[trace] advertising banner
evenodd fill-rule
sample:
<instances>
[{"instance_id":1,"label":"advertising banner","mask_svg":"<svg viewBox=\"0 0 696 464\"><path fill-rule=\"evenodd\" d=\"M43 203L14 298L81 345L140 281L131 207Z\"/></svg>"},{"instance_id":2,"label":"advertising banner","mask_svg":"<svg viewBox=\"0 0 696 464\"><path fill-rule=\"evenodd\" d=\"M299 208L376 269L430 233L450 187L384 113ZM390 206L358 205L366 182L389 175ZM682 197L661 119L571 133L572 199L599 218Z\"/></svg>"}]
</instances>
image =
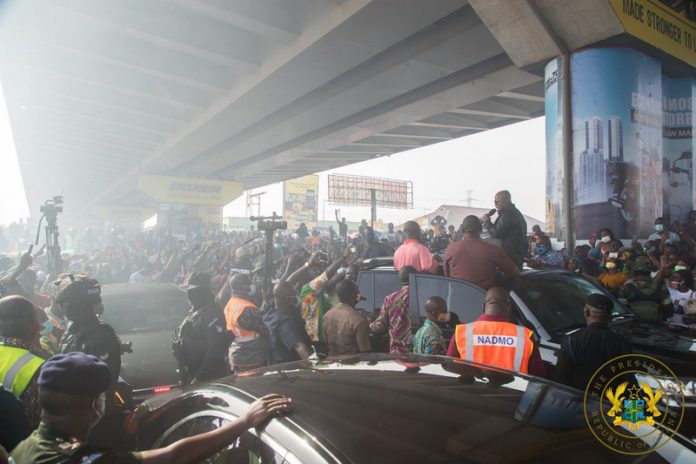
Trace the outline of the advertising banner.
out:
<instances>
[{"instance_id":1,"label":"advertising banner","mask_svg":"<svg viewBox=\"0 0 696 464\"><path fill-rule=\"evenodd\" d=\"M693 1L637 0L610 0L611 5L627 33L642 40L691 65L696 67L696 6Z\"/></svg>"},{"instance_id":2,"label":"advertising banner","mask_svg":"<svg viewBox=\"0 0 696 464\"><path fill-rule=\"evenodd\" d=\"M672 224L676 220L686 223L688 213L693 207L693 179L692 146L693 141L692 130L692 88L695 80L689 78L675 79L663 77L663 182L663 217L668 224Z\"/></svg>"},{"instance_id":3,"label":"advertising banner","mask_svg":"<svg viewBox=\"0 0 696 464\"><path fill-rule=\"evenodd\" d=\"M660 63L639 52L626 49L593 49L573 54L571 61L571 75L574 182L574 210L576 239L585 239L602 228L611 228L617 237L626 238L634 236L645 237L652 233L654 219L662 214L663 207L662 188L662 80Z\"/></svg>"},{"instance_id":4,"label":"advertising banner","mask_svg":"<svg viewBox=\"0 0 696 464\"><path fill-rule=\"evenodd\" d=\"M554 59L546 65L545 72L546 156L547 165L546 202L546 221L549 235L560 240L564 240L562 235L563 225L562 207L564 170L563 155L563 145L562 141L563 135L563 107L561 73L562 69L560 59Z\"/></svg>"},{"instance_id":5,"label":"advertising banner","mask_svg":"<svg viewBox=\"0 0 696 464\"><path fill-rule=\"evenodd\" d=\"M302 222L309 228L316 227L318 218L318 196L319 178L315 175L309 175L284 182L284 190L283 199L284 211L283 215L288 224L289 229L295 230Z\"/></svg>"},{"instance_id":6,"label":"advertising banner","mask_svg":"<svg viewBox=\"0 0 696 464\"><path fill-rule=\"evenodd\" d=\"M173 177L150 175L142 175L139 180L139 189L159 203L172 203L196 205L224 206L240 196L244 192L243 184L236 182L202 179Z\"/></svg>"}]
</instances>

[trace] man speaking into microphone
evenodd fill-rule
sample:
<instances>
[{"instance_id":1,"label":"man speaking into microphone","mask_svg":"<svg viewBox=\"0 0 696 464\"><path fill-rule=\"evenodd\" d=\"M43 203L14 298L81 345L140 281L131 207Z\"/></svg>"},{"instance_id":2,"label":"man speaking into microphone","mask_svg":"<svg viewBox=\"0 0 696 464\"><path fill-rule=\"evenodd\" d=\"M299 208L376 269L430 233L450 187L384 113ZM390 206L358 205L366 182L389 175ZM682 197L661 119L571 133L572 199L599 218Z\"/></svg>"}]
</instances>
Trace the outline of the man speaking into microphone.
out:
<instances>
[{"instance_id":1,"label":"man speaking into microphone","mask_svg":"<svg viewBox=\"0 0 696 464\"><path fill-rule=\"evenodd\" d=\"M483 224L494 238L500 240L502 249L514 264L521 270L523 265L524 258L528 245L526 236L527 232L527 224L522 214L511 201L511 195L509 191L504 190L497 193L494 198L494 203L498 214L495 222L491 222L490 214L485 214L480 218Z\"/></svg>"}]
</instances>

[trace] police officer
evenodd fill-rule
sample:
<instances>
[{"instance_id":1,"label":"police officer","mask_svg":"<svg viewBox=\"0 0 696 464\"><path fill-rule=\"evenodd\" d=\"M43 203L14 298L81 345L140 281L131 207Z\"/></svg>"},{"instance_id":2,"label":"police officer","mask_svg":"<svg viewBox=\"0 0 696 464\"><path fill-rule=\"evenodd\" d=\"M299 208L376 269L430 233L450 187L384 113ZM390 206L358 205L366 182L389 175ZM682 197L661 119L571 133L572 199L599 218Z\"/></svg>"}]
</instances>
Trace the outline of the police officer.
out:
<instances>
[{"instance_id":1,"label":"police officer","mask_svg":"<svg viewBox=\"0 0 696 464\"><path fill-rule=\"evenodd\" d=\"M231 370L236 373L257 368L266 365L268 361L269 349L268 333L256 304L251 301L251 280L248 274L236 274L229 279L232 295L224 310L227 328L234 336L234 340L229 349L229 361Z\"/></svg>"},{"instance_id":2,"label":"police officer","mask_svg":"<svg viewBox=\"0 0 696 464\"><path fill-rule=\"evenodd\" d=\"M456 326L455 333L451 340L447 355L482 364L486 364L504 369L544 377L545 370L537 345L532 338L533 332L525 327L516 325L510 322L511 301L506 290L501 287L492 287L486 294L484 304L484 312L477 321L467 324L460 324Z\"/></svg>"},{"instance_id":3,"label":"police officer","mask_svg":"<svg viewBox=\"0 0 696 464\"><path fill-rule=\"evenodd\" d=\"M631 343L617 333L611 331L608 325L614 305L611 299L601 294L592 294L587 297L584 309L584 316L587 324L585 328L565 337L562 341L557 363L554 373L554 380L581 390L585 390L589 381L596 371L605 363L615 357L632 353Z\"/></svg>"},{"instance_id":4,"label":"police officer","mask_svg":"<svg viewBox=\"0 0 696 464\"><path fill-rule=\"evenodd\" d=\"M120 373L121 363L121 348L120 341L111 326L99 319L98 315L104 311L101 302L101 287L98 281L83 274L66 274L54 283L58 288L55 298L54 303L69 321L68 327L61 339L59 347L59 353L76 352L81 352L95 356L105 362L111 371L111 382L107 402L107 410L111 410L113 394Z\"/></svg>"},{"instance_id":5,"label":"police officer","mask_svg":"<svg viewBox=\"0 0 696 464\"><path fill-rule=\"evenodd\" d=\"M194 383L198 381L218 378L229 373L226 357L231 336L226 327L226 323L222 308L215 301L215 295L210 283L211 278L208 274L200 273L195 273L188 279L187 296L192 306L187 316L175 333L175 344L179 343L181 350L174 355L178 357L179 365L186 371L182 373L182 383Z\"/></svg>"},{"instance_id":6,"label":"police officer","mask_svg":"<svg viewBox=\"0 0 696 464\"><path fill-rule=\"evenodd\" d=\"M291 400L280 395L267 395L251 404L245 415L213 431L196 436L196 440L186 439L178 441L165 448L136 452L121 452L92 446L87 440L89 432L104 414L105 392L111 383L110 368L98 358L82 353L68 353L55 356L45 363L39 377L39 396L43 414L39 428L12 451L11 457L16 464L31 464L39 462L47 462L58 464L85 462L120 464L120 463L201 462L230 444L251 427L258 427L273 415L286 411Z\"/></svg>"},{"instance_id":7,"label":"police officer","mask_svg":"<svg viewBox=\"0 0 696 464\"><path fill-rule=\"evenodd\" d=\"M40 420L40 410L37 405L38 393L37 380L39 371L45 360L32 351L36 345L40 328L33 304L24 297L14 295L0 299L0 383L22 400L25 412L31 429L37 428Z\"/></svg>"}]
</instances>

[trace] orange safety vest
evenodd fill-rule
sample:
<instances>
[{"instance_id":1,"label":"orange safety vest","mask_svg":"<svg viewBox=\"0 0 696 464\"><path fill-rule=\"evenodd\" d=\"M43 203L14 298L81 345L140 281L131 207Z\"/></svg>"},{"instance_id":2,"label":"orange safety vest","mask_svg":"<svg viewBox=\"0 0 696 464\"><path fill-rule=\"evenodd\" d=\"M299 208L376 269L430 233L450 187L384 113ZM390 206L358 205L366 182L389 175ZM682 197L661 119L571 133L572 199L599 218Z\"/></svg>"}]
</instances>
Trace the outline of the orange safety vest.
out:
<instances>
[{"instance_id":1,"label":"orange safety vest","mask_svg":"<svg viewBox=\"0 0 696 464\"><path fill-rule=\"evenodd\" d=\"M472 323L457 325L455 331L455 341L462 360L489 365L516 372L528 373L529 362L533 350L532 333L529 329L508 322L486 321L476 321Z\"/></svg>"},{"instance_id":2,"label":"orange safety vest","mask_svg":"<svg viewBox=\"0 0 696 464\"><path fill-rule=\"evenodd\" d=\"M226 321L227 329L231 331L235 336L235 342L240 343L250 341L256 339L259 335L255 332L241 328L237 322L239 317L245 308L250 307L257 311L256 305L252 302L243 298L236 297L232 297L227 304L224 311Z\"/></svg>"}]
</instances>

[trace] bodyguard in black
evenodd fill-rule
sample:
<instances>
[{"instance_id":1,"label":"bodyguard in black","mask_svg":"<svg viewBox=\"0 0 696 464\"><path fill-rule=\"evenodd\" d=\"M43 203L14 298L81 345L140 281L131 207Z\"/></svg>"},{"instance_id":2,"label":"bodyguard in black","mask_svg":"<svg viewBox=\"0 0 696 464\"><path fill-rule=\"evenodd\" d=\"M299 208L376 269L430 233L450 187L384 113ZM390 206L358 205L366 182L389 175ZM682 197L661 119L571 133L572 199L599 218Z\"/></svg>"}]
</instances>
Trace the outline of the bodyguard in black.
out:
<instances>
[{"instance_id":1,"label":"bodyguard in black","mask_svg":"<svg viewBox=\"0 0 696 464\"><path fill-rule=\"evenodd\" d=\"M589 381L596 371L605 363L615 357L632 353L631 344L624 338L609 329L608 325L613 307L613 302L606 296L599 294L592 294L587 298L584 310L587 327L564 338L561 344L561 350L558 356L558 362L554 372L554 379L559 382L584 391Z\"/></svg>"},{"instance_id":2,"label":"bodyguard in black","mask_svg":"<svg viewBox=\"0 0 696 464\"><path fill-rule=\"evenodd\" d=\"M181 339L183 363L186 367L190 383L218 378L229 374L229 368L227 360L228 348L233 336L227 329L223 310L215 301L215 295L210 283L210 276L203 273L195 273L190 277L187 291L187 295L192 306L187 316L177 330L176 336Z\"/></svg>"},{"instance_id":3,"label":"bodyguard in black","mask_svg":"<svg viewBox=\"0 0 696 464\"><path fill-rule=\"evenodd\" d=\"M98 315L104 311L101 302L101 287L98 281L82 274L66 274L54 283L57 287L54 305L59 307L69 321L68 328L60 340L59 353L81 352L95 356L104 362L109 367L111 381L107 395L107 412L111 412L113 408L113 396L120 373L121 363L120 342L112 327L99 319Z\"/></svg>"}]
</instances>

